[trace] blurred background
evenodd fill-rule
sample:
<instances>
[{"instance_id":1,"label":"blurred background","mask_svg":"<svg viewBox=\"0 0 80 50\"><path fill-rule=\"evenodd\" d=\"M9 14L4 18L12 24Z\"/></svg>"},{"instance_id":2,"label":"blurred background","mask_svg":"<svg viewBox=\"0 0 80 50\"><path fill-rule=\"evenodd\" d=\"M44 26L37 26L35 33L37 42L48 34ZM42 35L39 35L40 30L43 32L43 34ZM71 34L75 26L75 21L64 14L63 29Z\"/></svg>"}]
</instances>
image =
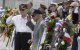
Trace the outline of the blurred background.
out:
<instances>
[{"instance_id":1,"label":"blurred background","mask_svg":"<svg viewBox=\"0 0 80 50\"><path fill-rule=\"evenodd\" d=\"M18 5L24 3L33 2L33 8L37 9L39 7L40 3L45 5L48 6L49 6L50 2L53 1L55 3L59 3L65 1L70 1L68 0L0 0L0 7L5 7L6 6L12 8L18 8ZM77 1L79 0L74 0ZM69 0L71 1L73 0Z\"/></svg>"}]
</instances>

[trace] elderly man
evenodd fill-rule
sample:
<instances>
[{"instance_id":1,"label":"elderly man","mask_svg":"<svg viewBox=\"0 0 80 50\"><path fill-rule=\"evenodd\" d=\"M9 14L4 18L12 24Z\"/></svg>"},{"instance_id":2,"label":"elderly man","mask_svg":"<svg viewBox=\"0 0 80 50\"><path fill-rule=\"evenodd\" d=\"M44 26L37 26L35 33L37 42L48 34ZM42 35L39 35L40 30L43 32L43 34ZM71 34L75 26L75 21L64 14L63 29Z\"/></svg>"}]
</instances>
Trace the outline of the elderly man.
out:
<instances>
[{"instance_id":1,"label":"elderly man","mask_svg":"<svg viewBox=\"0 0 80 50\"><path fill-rule=\"evenodd\" d=\"M79 3L77 2L72 2L70 6L71 6L73 10L72 13L72 21L74 25L79 24L78 20L79 20L78 16L79 18ZM72 46L72 50L78 50L78 43L77 38L79 35L78 31L76 30L78 29L75 29L75 33L74 34Z\"/></svg>"}]
</instances>

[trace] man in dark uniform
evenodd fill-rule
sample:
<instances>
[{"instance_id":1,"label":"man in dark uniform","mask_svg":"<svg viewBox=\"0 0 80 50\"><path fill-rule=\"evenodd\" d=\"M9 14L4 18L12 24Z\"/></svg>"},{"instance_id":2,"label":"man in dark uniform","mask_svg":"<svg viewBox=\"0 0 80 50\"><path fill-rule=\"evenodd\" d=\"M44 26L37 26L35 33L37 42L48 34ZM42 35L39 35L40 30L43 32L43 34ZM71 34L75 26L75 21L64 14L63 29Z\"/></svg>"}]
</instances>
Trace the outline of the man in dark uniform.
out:
<instances>
[{"instance_id":1,"label":"man in dark uniform","mask_svg":"<svg viewBox=\"0 0 80 50\"><path fill-rule=\"evenodd\" d=\"M79 24L78 22L78 18L79 14L78 15L79 11L78 12L79 8L79 4L76 2L72 2L70 6L73 8L72 15L72 21L74 25ZM74 32L75 30L74 34L72 46L72 49L70 50L78 50L78 43L77 39L79 35L79 34L78 30L77 32L78 28L75 28Z\"/></svg>"}]
</instances>

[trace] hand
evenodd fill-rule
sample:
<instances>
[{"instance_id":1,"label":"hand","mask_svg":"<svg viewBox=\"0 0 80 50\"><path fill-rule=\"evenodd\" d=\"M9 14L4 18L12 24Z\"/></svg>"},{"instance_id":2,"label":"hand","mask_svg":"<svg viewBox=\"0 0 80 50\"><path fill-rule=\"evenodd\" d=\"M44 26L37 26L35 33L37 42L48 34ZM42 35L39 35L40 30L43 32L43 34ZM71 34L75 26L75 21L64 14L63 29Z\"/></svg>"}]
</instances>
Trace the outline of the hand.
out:
<instances>
[{"instance_id":1,"label":"hand","mask_svg":"<svg viewBox=\"0 0 80 50\"><path fill-rule=\"evenodd\" d=\"M28 44L32 44L32 39L29 39L28 42Z\"/></svg>"},{"instance_id":2,"label":"hand","mask_svg":"<svg viewBox=\"0 0 80 50\"><path fill-rule=\"evenodd\" d=\"M31 22L31 16L28 15L27 18L28 22Z\"/></svg>"}]
</instances>

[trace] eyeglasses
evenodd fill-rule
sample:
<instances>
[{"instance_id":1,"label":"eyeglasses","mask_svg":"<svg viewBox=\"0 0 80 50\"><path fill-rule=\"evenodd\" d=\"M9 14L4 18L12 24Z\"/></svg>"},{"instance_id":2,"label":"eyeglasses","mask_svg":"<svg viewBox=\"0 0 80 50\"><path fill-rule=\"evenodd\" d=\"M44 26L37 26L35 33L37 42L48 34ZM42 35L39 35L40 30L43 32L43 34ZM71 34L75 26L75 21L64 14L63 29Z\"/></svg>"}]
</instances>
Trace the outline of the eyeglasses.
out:
<instances>
[{"instance_id":1,"label":"eyeglasses","mask_svg":"<svg viewBox=\"0 0 80 50\"><path fill-rule=\"evenodd\" d=\"M20 12L21 11L27 10L24 8L20 8Z\"/></svg>"},{"instance_id":2,"label":"eyeglasses","mask_svg":"<svg viewBox=\"0 0 80 50\"><path fill-rule=\"evenodd\" d=\"M22 11L26 10L26 8L20 8L20 11Z\"/></svg>"}]
</instances>

